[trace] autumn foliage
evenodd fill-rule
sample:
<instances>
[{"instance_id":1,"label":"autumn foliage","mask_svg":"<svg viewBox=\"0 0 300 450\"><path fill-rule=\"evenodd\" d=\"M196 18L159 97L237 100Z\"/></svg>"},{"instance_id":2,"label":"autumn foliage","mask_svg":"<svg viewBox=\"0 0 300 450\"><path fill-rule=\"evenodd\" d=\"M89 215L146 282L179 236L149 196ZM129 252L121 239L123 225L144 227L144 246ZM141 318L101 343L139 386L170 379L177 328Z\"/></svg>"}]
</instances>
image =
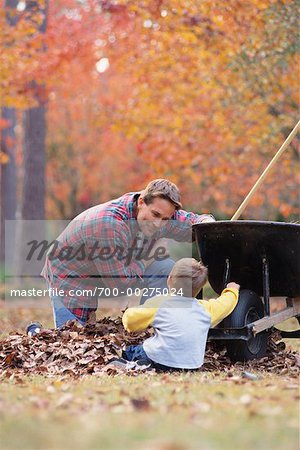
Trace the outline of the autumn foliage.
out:
<instances>
[{"instance_id":1,"label":"autumn foliage","mask_svg":"<svg viewBox=\"0 0 300 450\"><path fill-rule=\"evenodd\" d=\"M39 79L48 108L47 162L47 217L70 218L85 208L131 190L140 189L153 177L166 177L178 183L183 193L185 206L196 211L209 211L220 217L228 217L232 215L297 121L298 105L297 0L224 0L220 1L206 0L187 2L183 0L107 1L58 0L49 4L47 31L42 37L37 31L41 18L38 12L28 17L25 12L18 11L18 20L13 30L8 24L2 7L0 15L2 53L0 59L2 105L23 109L34 104L35 94L31 81ZM244 213L246 219L295 219L299 213L298 195L299 189L299 139L295 138Z\"/></svg>"}]
</instances>

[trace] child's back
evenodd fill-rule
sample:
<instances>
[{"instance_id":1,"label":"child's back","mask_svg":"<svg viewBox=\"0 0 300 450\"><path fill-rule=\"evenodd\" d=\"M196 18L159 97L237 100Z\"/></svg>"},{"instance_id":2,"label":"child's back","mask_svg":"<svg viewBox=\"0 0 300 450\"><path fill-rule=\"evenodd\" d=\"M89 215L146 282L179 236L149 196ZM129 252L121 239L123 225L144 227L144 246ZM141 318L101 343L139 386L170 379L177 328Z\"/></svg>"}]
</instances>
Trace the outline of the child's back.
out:
<instances>
[{"instance_id":1,"label":"child's back","mask_svg":"<svg viewBox=\"0 0 300 450\"><path fill-rule=\"evenodd\" d=\"M200 367L203 361L208 331L211 323L211 317L199 303L196 299L179 296L173 296L166 299L159 308L152 322L155 332L155 334L144 342L143 347L149 358L157 363L171 367L178 368L194 369Z\"/></svg>"}]
</instances>

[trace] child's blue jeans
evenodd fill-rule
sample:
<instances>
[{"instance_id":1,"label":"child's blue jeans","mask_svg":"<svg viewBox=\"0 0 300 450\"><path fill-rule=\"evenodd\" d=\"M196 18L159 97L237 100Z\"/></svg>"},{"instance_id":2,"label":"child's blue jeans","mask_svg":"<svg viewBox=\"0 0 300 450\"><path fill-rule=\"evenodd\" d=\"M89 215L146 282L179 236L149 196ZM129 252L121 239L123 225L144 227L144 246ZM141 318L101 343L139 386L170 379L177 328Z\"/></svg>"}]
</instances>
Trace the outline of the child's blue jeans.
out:
<instances>
[{"instance_id":1,"label":"child's blue jeans","mask_svg":"<svg viewBox=\"0 0 300 450\"><path fill-rule=\"evenodd\" d=\"M149 358L144 350L143 345L131 345L127 347L126 348L122 353L123 358L129 361L134 361L141 360L145 362L146 363L151 363L154 368L163 371L174 371L181 370L183 369L178 369L163 365L155 362Z\"/></svg>"},{"instance_id":2,"label":"child's blue jeans","mask_svg":"<svg viewBox=\"0 0 300 450\"><path fill-rule=\"evenodd\" d=\"M152 360L150 360L144 350L143 345L129 345L124 351L123 349L122 355L126 360L131 361L144 360L152 363Z\"/></svg>"}]
</instances>

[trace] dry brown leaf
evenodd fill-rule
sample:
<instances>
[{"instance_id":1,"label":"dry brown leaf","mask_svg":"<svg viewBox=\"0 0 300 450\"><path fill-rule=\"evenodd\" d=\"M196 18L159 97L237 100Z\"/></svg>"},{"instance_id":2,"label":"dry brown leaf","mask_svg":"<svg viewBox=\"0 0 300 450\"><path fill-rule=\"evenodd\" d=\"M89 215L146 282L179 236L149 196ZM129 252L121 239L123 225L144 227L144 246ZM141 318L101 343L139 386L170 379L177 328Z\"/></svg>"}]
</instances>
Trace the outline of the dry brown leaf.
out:
<instances>
[{"instance_id":1,"label":"dry brown leaf","mask_svg":"<svg viewBox=\"0 0 300 450\"><path fill-rule=\"evenodd\" d=\"M0 343L0 378L8 377L14 374L35 374L62 375L76 378L85 374L92 374L99 376L106 374L114 376L125 372L121 370L107 365L110 359L114 357L127 345L139 344L152 334L151 329L143 332L129 334L124 331L121 318L113 319L106 317L93 324L88 324L84 327L74 322L69 322L60 330L44 330L39 334L31 338L25 335L13 333ZM218 374L226 372L226 380L241 384L248 382L235 374L237 369L244 373L248 372L255 376L255 372L267 371L271 373L286 375L295 378L299 375L300 356L291 350L285 351L279 341L278 334L276 332L270 339L267 355L263 359L240 363L232 364L224 349L218 350L213 343L208 343L205 357L205 361L200 371L213 371ZM161 382L168 383L170 379L169 374L164 374L161 378ZM133 376L138 375L133 371L128 371L126 375Z\"/></svg>"},{"instance_id":2,"label":"dry brown leaf","mask_svg":"<svg viewBox=\"0 0 300 450\"><path fill-rule=\"evenodd\" d=\"M134 408L134 409L139 410L144 410L142 411L148 410L151 408L150 403L147 399L143 398L139 399L135 398L130 398L131 402Z\"/></svg>"}]
</instances>

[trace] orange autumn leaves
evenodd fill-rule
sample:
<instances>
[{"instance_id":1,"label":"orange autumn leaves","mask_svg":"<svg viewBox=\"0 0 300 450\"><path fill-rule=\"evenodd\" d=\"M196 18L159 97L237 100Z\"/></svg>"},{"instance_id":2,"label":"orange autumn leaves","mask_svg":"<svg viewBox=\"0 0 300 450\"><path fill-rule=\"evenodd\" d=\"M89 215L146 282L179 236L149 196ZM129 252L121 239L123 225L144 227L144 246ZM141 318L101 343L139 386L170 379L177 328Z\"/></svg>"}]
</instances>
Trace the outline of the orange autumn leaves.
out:
<instances>
[{"instance_id":1,"label":"orange autumn leaves","mask_svg":"<svg viewBox=\"0 0 300 450\"><path fill-rule=\"evenodd\" d=\"M140 19L141 40L134 40L134 32L129 33L118 68L124 74L130 73L137 78L129 101L135 105L134 112L125 105L120 106L122 120L133 137L138 137L143 143L142 148L155 174L171 172L174 180L179 180L185 185L190 205L198 204L209 208L213 205L220 214L230 215L249 190L297 120L297 65L299 61L295 45L296 27L294 2L240 2L236 1L222 2L203 1L190 3L165 1L159 14L151 14L148 7L134 8ZM276 173L271 174L249 208L250 217L274 218L279 213L286 216L299 213L297 172L299 165L295 140L294 149L287 151ZM138 26L136 22L133 29L137 32Z\"/></svg>"},{"instance_id":2,"label":"orange autumn leaves","mask_svg":"<svg viewBox=\"0 0 300 450\"><path fill-rule=\"evenodd\" d=\"M170 178L182 187L186 205L196 210L209 210L223 217L232 215L297 120L298 92L296 40L296 2L273 0L246 2L237 0L217 1L206 0L190 2L179 0L134 2L130 1L108 2L61 0L50 3L45 41L46 52L39 54L30 48L31 67L28 73L28 56L23 58L24 39L20 40L14 57L19 66L18 90L7 89L7 98L19 108L31 101L27 83L21 82L33 76L45 84L48 106L48 215L54 217L71 217L82 209L128 190L139 189L151 178L161 176ZM299 214L297 172L300 164L296 138L246 210L245 217L275 219L279 217L293 218ZM96 64L106 57L110 65L102 72ZM12 79L9 70L4 78Z\"/></svg>"}]
</instances>

